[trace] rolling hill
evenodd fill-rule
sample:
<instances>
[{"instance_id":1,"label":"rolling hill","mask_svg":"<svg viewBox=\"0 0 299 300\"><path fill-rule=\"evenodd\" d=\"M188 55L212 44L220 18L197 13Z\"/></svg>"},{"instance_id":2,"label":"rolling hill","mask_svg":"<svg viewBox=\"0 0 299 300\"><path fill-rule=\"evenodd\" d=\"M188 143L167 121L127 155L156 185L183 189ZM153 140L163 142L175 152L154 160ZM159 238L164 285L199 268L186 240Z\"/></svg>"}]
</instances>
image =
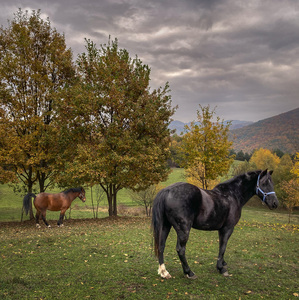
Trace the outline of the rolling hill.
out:
<instances>
[{"instance_id":1,"label":"rolling hill","mask_svg":"<svg viewBox=\"0 0 299 300\"><path fill-rule=\"evenodd\" d=\"M256 122L252 122L233 120L230 127L230 139L234 141L233 147L236 152L241 151L251 153L254 149L265 148L272 150L279 149L284 152L292 154L299 151L299 108ZM184 126L191 123L185 123L178 121L174 121L170 123L169 129L176 130L176 134L181 135L184 131Z\"/></svg>"},{"instance_id":2,"label":"rolling hill","mask_svg":"<svg viewBox=\"0 0 299 300\"><path fill-rule=\"evenodd\" d=\"M299 108L262 120L238 129L231 130L231 138L234 142L233 147L236 152L241 151L251 153L254 149L265 148L272 150L279 149L285 152L292 154L299 151Z\"/></svg>"}]
</instances>

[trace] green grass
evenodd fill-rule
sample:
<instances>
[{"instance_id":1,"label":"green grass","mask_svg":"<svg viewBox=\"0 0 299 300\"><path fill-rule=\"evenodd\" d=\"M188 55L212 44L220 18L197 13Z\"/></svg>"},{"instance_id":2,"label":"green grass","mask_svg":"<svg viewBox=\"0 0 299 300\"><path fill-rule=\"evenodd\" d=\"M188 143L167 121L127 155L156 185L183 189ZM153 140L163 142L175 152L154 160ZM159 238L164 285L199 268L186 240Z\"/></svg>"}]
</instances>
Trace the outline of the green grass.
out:
<instances>
[{"instance_id":1,"label":"green grass","mask_svg":"<svg viewBox=\"0 0 299 300\"><path fill-rule=\"evenodd\" d=\"M187 258L192 269L198 276L197 280L192 281L185 278L175 250L176 242L176 235L173 229L168 239L165 254L166 267L174 278L165 281L157 275L158 264L152 250L152 238L150 230L150 218L125 218L77 220L68 220L65 227L57 228L54 221L49 221L53 228L49 229L44 226L37 230L32 222L18 223L2 223L0 229L0 299L208 299L295 299L294 295L298 292L298 273L299 219L293 225L287 225L287 216L272 211L244 209L242 218L229 241L225 257L232 277L226 278L222 276L215 269L218 249L218 233L192 230L187 246Z\"/></svg>"},{"instance_id":2,"label":"green grass","mask_svg":"<svg viewBox=\"0 0 299 300\"><path fill-rule=\"evenodd\" d=\"M22 213L22 202L24 195L14 193L13 188L6 184L0 186L0 222L7 221L20 221ZM86 197L87 199L85 203L82 203L79 199L75 199L72 205L71 218L93 218L92 203L91 198L91 190L86 187ZM130 198L128 190L123 189L118 192L117 197L119 205L123 205L127 207L133 207L137 205ZM167 186L175 182L180 181L185 181L183 169L173 169L167 181L162 183L162 186ZM104 217L108 216L108 209L107 202L105 194L103 198L100 202L101 210L100 217ZM47 219L50 220L59 218L59 212L53 212L47 211ZM46 192L54 192L56 193L60 191L59 189L55 188ZM93 190L93 197L95 202L96 194L95 187ZM66 213L66 216L69 217L69 209ZM23 220L29 219L28 217L24 216Z\"/></svg>"}]
</instances>

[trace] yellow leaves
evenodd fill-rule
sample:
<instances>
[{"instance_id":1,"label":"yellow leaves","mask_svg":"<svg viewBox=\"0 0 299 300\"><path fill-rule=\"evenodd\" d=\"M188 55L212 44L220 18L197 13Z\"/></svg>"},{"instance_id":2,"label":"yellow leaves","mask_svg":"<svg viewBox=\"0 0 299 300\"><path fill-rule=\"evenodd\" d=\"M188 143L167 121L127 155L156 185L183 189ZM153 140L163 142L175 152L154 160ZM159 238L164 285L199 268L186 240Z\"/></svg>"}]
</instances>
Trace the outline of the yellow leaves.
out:
<instances>
[{"instance_id":1,"label":"yellow leaves","mask_svg":"<svg viewBox=\"0 0 299 300\"><path fill-rule=\"evenodd\" d=\"M292 212L294 208L294 207L299 206L299 178L295 178L297 179L292 179L288 181L283 181L280 186L281 190L284 191L287 196L285 200L284 199L284 204L289 211L289 218L290 220L290 215Z\"/></svg>"},{"instance_id":2,"label":"yellow leaves","mask_svg":"<svg viewBox=\"0 0 299 300\"><path fill-rule=\"evenodd\" d=\"M279 164L280 162L280 158L274 153L267 149L260 148L260 149L255 151L252 156L250 160L250 162L251 162L255 163L256 167L263 170L267 169L275 170Z\"/></svg>"},{"instance_id":3,"label":"yellow leaves","mask_svg":"<svg viewBox=\"0 0 299 300\"><path fill-rule=\"evenodd\" d=\"M295 163L291 171L291 173L297 176L297 179L299 179L299 152L296 153Z\"/></svg>"},{"instance_id":4,"label":"yellow leaves","mask_svg":"<svg viewBox=\"0 0 299 300\"><path fill-rule=\"evenodd\" d=\"M228 169L233 160L229 156L229 150L233 142L228 141L228 132L229 124L225 125L217 117L217 122L211 121L215 113L215 110L210 111L209 106L203 108L200 104L200 110L197 111L198 123L192 122L190 126L186 126L186 128L189 132L183 136L182 144L180 150L185 161L185 167L189 168L189 173L193 172L197 176L188 176L197 178L203 188L207 188L207 180L215 180L220 175L224 174Z\"/></svg>"}]
</instances>

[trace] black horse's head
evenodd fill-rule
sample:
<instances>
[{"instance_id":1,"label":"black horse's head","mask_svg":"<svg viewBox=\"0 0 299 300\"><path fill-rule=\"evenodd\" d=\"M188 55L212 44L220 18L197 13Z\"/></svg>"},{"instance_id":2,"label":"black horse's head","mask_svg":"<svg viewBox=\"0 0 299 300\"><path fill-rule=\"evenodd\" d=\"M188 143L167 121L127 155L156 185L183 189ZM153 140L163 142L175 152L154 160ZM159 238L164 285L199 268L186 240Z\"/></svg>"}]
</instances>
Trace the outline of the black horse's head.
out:
<instances>
[{"instance_id":1,"label":"black horse's head","mask_svg":"<svg viewBox=\"0 0 299 300\"><path fill-rule=\"evenodd\" d=\"M278 200L274 191L274 187L273 182L271 176L273 172L274 171L267 171L267 169L263 171L258 175L258 176L256 188L256 193L263 203L265 203L270 209L274 209L278 207Z\"/></svg>"}]
</instances>

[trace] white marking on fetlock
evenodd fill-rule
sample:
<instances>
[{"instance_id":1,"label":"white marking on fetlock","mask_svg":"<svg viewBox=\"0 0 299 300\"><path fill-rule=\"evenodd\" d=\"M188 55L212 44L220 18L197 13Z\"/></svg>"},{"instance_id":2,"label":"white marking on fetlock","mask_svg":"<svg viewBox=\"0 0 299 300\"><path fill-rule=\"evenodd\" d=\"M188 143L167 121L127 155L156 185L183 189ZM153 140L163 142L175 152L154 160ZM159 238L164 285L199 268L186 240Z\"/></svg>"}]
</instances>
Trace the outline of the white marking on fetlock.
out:
<instances>
[{"instance_id":1,"label":"white marking on fetlock","mask_svg":"<svg viewBox=\"0 0 299 300\"><path fill-rule=\"evenodd\" d=\"M36 223L36 228L41 228L40 224Z\"/></svg>"},{"instance_id":2,"label":"white marking on fetlock","mask_svg":"<svg viewBox=\"0 0 299 300\"><path fill-rule=\"evenodd\" d=\"M51 225L46 226L49 228L51 228Z\"/></svg>"},{"instance_id":3,"label":"white marking on fetlock","mask_svg":"<svg viewBox=\"0 0 299 300\"><path fill-rule=\"evenodd\" d=\"M166 278L167 279L171 278L171 276L167 270L166 269L164 264L160 265L159 264L158 273L162 278Z\"/></svg>"}]
</instances>

